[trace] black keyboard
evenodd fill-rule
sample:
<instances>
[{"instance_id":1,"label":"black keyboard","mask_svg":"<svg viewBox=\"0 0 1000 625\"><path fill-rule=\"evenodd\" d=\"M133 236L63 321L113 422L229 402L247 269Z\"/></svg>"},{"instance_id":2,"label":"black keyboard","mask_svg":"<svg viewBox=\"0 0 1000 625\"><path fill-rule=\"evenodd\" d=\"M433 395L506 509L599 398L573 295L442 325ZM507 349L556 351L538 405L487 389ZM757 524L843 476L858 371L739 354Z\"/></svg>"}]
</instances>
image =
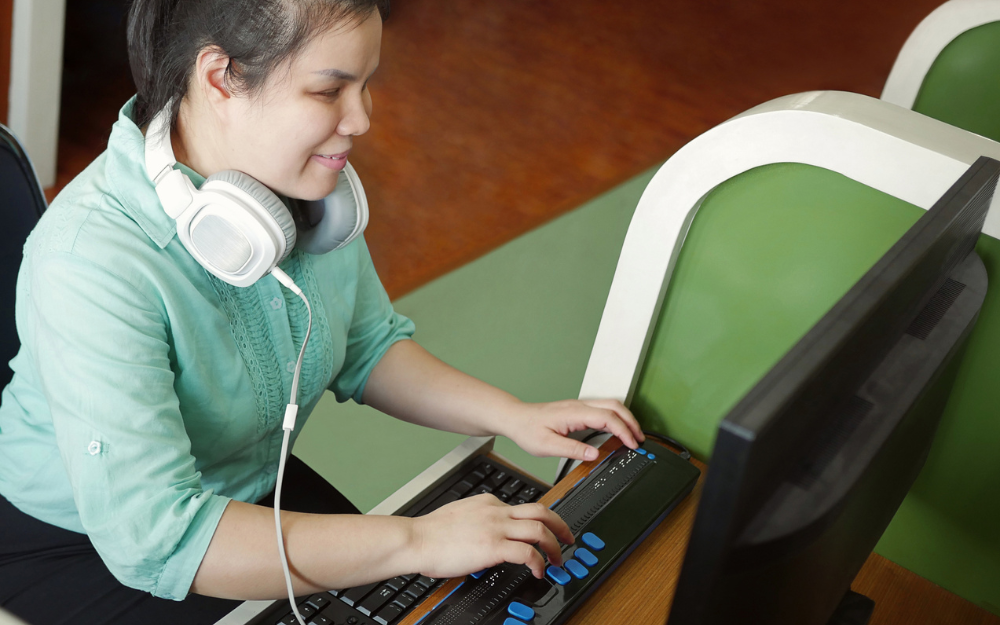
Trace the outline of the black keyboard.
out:
<instances>
[{"instance_id":1,"label":"black keyboard","mask_svg":"<svg viewBox=\"0 0 1000 625\"><path fill-rule=\"evenodd\" d=\"M425 597L442 585L443 580L412 574L339 591L335 590L297 599L300 613L307 624L324 625L392 625L400 621ZM468 461L450 477L402 512L402 516L422 516L456 500L484 493L491 493L512 505L535 502L548 491L549 487L492 460L484 456L477 456ZM248 625L296 625L297 621L286 600L279 600L251 620Z\"/></svg>"}]
</instances>

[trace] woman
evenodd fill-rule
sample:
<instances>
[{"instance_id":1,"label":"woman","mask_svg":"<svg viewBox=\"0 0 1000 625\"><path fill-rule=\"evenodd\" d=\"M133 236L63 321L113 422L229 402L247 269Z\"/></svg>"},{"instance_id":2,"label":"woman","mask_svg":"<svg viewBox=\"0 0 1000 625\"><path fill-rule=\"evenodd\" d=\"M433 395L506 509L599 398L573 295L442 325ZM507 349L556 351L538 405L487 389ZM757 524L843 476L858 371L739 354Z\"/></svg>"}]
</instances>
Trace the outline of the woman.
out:
<instances>
[{"instance_id":1,"label":"woman","mask_svg":"<svg viewBox=\"0 0 1000 625\"><path fill-rule=\"evenodd\" d=\"M167 109L171 122L169 140L179 168L197 187L220 170L244 171L283 199L321 200L334 190L355 138L368 130L372 104L366 83L378 65L384 5L376 0L135 0L129 11L129 53L138 93L123 109L104 153L62 191L29 238L18 284L17 319L22 346L0 408L0 595L6 608L36 622L213 622L231 609L235 600L285 597L271 510L263 504L274 487L291 372L309 318L303 304L269 275L242 289L206 273L177 238L175 222L164 211L144 164L145 128L156 113ZM411 422L468 435L504 435L534 454L593 459L597 450L565 436L584 427L609 431L634 448L643 436L628 409L613 401L526 403L442 364L412 341L413 323L393 312L361 239L335 252L315 256L296 249L279 265L304 291L312 306L312 337L304 354L296 434L325 389ZM485 495L455 502L419 519L283 512L283 533L296 594L358 585L416 571L432 577L459 576L505 561L526 564L541 578L545 559L560 563L559 543L573 538L558 516L536 503L511 507ZM332 491L322 512L354 512L352 507Z\"/></svg>"}]
</instances>

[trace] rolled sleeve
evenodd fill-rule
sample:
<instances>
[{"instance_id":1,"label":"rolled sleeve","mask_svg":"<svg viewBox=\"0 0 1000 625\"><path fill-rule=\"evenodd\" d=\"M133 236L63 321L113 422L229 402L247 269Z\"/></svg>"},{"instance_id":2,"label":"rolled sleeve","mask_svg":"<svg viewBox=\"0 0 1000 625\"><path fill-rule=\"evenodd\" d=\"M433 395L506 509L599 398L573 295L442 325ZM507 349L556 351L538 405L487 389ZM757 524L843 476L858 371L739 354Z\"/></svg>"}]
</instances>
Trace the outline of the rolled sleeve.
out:
<instances>
[{"instance_id":1,"label":"rolled sleeve","mask_svg":"<svg viewBox=\"0 0 1000 625\"><path fill-rule=\"evenodd\" d=\"M67 252L53 252L36 256L28 273L29 314L40 382L49 402L56 439L73 491L73 497L83 527L108 568L121 583L168 599L184 599L229 499L203 489L173 385L172 356L165 313L128 280L106 268Z\"/></svg>"},{"instance_id":2,"label":"rolled sleeve","mask_svg":"<svg viewBox=\"0 0 1000 625\"><path fill-rule=\"evenodd\" d=\"M362 239L359 243L359 266L355 305L347 339L344 365L334 378L330 388L340 403L351 399L360 404L367 381L372 371L389 348L398 341L411 338L415 330L413 322L408 318L395 312L387 294L377 275L367 248Z\"/></svg>"}]
</instances>

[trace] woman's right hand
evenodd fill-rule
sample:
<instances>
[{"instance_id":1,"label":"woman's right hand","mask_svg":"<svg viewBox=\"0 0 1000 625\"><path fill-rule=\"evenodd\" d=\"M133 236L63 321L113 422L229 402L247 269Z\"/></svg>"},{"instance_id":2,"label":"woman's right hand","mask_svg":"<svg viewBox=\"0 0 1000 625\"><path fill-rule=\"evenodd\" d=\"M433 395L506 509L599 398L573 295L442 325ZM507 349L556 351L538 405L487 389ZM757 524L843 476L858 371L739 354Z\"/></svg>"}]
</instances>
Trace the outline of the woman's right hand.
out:
<instances>
[{"instance_id":1,"label":"woman's right hand","mask_svg":"<svg viewBox=\"0 0 1000 625\"><path fill-rule=\"evenodd\" d=\"M535 547L539 547L553 565L562 566L562 558L559 542L570 544L575 541L566 523L556 514L541 504L535 503L509 506L490 494L483 494L451 503L427 515L415 518L413 525L413 544L421 574L436 578L458 577L506 562L527 565L537 579L544 576L545 560Z\"/></svg>"}]
</instances>

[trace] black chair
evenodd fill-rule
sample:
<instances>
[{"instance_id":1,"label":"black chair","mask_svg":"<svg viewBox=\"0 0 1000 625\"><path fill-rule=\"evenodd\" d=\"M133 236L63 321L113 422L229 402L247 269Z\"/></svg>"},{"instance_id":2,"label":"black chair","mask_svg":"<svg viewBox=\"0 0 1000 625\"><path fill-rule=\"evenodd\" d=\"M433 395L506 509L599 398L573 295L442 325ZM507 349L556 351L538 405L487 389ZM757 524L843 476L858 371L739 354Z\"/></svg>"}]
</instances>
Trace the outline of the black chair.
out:
<instances>
[{"instance_id":1,"label":"black chair","mask_svg":"<svg viewBox=\"0 0 1000 625\"><path fill-rule=\"evenodd\" d=\"M26 152L8 128L0 123L0 208L3 219L3 226L0 230L0 388L6 386L13 374L8 364L20 347L15 322L14 306L16 281L26 238L46 208L46 201L36 174Z\"/></svg>"}]
</instances>

